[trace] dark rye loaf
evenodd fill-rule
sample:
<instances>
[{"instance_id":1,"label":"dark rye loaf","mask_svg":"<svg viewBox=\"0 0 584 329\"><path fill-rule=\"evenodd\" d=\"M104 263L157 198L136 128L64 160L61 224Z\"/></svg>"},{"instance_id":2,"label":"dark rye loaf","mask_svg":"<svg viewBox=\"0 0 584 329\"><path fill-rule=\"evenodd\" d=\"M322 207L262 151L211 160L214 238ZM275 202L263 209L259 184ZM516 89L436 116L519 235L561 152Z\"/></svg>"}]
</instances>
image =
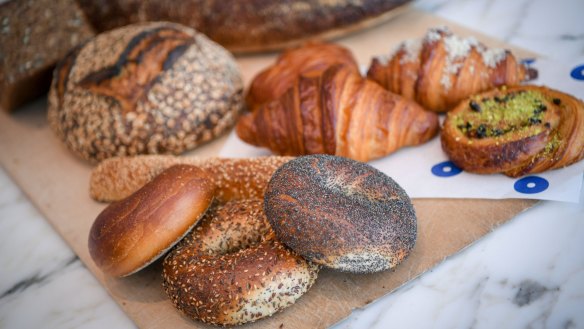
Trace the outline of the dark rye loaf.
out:
<instances>
[{"instance_id":1,"label":"dark rye loaf","mask_svg":"<svg viewBox=\"0 0 584 329\"><path fill-rule=\"evenodd\" d=\"M0 107L6 111L11 111L28 101L47 92L50 84L52 70L54 66L69 50L90 38L95 34L74 0L14 0L0 3Z\"/></svg>"}]
</instances>

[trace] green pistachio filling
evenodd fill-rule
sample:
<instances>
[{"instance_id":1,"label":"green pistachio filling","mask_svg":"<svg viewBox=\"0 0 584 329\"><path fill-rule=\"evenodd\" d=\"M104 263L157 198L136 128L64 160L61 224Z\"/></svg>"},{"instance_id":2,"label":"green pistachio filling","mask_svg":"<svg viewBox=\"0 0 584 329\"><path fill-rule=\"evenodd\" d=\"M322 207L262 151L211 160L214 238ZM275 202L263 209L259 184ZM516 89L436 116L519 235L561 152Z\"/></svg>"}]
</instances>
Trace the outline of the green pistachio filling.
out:
<instances>
[{"instance_id":1,"label":"green pistachio filling","mask_svg":"<svg viewBox=\"0 0 584 329\"><path fill-rule=\"evenodd\" d=\"M469 138L476 138L480 139L485 138L502 136L511 132L525 132L531 135L537 134L542 131L541 126L544 114L547 110L547 103L546 98L539 92L530 90L528 91L521 91L511 92L504 95L499 95L489 98L474 98L469 101L469 110L456 116L454 120L456 127ZM527 129L535 125L540 125L535 129Z\"/></svg>"}]
</instances>

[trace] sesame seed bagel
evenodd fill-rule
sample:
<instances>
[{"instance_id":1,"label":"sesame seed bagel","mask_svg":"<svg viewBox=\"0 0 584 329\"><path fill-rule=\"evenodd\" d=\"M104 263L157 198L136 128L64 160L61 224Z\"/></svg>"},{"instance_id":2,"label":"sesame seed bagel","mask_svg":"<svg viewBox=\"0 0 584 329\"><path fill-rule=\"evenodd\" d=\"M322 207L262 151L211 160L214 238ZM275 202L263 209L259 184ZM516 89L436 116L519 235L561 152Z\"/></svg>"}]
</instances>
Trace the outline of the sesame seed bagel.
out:
<instances>
[{"instance_id":1,"label":"sesame seed bagel","mask_svg":"<svg viewBox=\"0 0 584 329\"><path fill-rule=\"evenodd\" d=\"M286 163L276 171L269 183L265 195L265 212L279 240L304 257L314 262L331 268L354 273L363 273L376 272L395 267L409 254L415 244L417 228L415 212L412 203L403 189L389 177L369 165L345 158L326 155L311 155L297 158Z\"/></svg>"},{"instance_id":2,"label":"sesame seed bagel","mask_svg":"<svg viewBox=\"0 0 584 329\"><path fill-rule=\"evenodd\" d=\"M49 96L48 122L57 135L73 153L86 160L96 162L114 156L144 154L180 154L216 137L232 126L243 106L243 82L235 60L226 50L192 29L173 23L156 22L136 24L103 33L70 53L56 68Z\"/></svg>"},{"instance_id":3,"label":"sesame seed bagel","mask_svg":"<svg viewBox=\"0 0 584 329\"><path fill-rule=\"evenodd\" d=\"M222 203L236 199L263 198L266 187L271 177L278 167L292 159L292 157L274 156L269 156L253 158L219 158L181 157L165 155L142 155L140 156L110 158L98 164L92 171L90 181L90 194L95 200L109 202L123 199L137 190L167 168L177 164L187 164L196 166L206 171L217 188L215 198Z\"/></svg>"},{"instance_id":4,"label":"sesame seed bagel","mask_svg":"<svg viewBox=\"0 0 584 329\"><path fill-rule=\"evenodd\" d=\"M95 220L90 230L88 242L89 253L97 266L107 275L122 277L134 273L147 266L161 256L185 236L202 217L213 201L215 187L205 171L193 166L177 165L164 171L153 180L125 199L111 204L102 211Z\"/></svg>"},{"instance_id":5,"label":"sesame seed bagel","mask_svg":"<svg viewBox=\"0 0 584 329\"><path fill-rule=\"evenodd\" d=\"M197 227L180 242L165 258L163 266L163 285L167 294L177 308L190 318L217 325L235 325L253 321L270 315L292 304L310 288L316 279L319 267L305 260L275 240L269 224L265 217L260 199L234 200L210 209Z\"/></svg>"}]
</instances>

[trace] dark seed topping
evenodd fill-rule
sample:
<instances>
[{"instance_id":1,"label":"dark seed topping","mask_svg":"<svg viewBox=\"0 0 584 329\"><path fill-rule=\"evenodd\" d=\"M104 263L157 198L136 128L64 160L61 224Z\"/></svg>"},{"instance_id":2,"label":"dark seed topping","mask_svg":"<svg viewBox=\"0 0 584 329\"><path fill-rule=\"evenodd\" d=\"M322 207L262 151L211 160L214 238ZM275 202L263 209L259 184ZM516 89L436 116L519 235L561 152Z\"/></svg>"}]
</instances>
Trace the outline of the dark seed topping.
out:
<instances>
[{"instance_id":1,"label":"dark seed topping","mask_svg":"<svg viewBox=\"0 0 584 329\"><path fill-rule=\"evenodd\" d=\"M560 105L561 104L561 100L557 98L553 98L552 102L556 105Z\"/></svg>"},{"instance_id":2,"label":"dark seed topping","mask_svg":"<svg viewBox=\"0 0 584 329\"><path fill-rule=\"evenodd\" d=\"M470 101L469 103L469 107L472 108L470 109L476 112L480 112L481 110L480 106L477 102L473 101Z\"/></svg>"},{"instance_id":3,"label":"dark seed topping","mask_svg":"<svg viewBox=\"0 0 584 329\"><path fill-rule=\"evenodd\" d=\"M487 129L485 125L484 124L480 124L476 131L476 137L480 139L486 137L487 137Z\"/></svg>"},{"instance_id":4,"label":"dark seed topping","mask_svg":"<svg viewBox=\"0 0 584 329\"><path fill-rule=\"evenodd\" d=\"M538 104L537 108L534 110L534 114L536 115L543 112L547 111L547 106L544 104Z\"/></svg>"},{"instance_id":5,"label":"dark seed topping","mask_svg":"<svg viewBox=\"0 0 584 329\"><path fill-rule=\"evenodd\" d=\"M540 124L542 122L541 119L533 117L529 118L529 123L532 124Z\"/></svg>"},{"instance_id":6,"label":"dark seed topping","mask_svg":"<svg viewBox=\"0 0 584 329\"><path fill-rule=\"evenodd\" d=\"M499 129L500 128L495 128L494 130L493 128L492 135L495 136L499 136L503 134L503 130Z\"/></svg>"},{"instance_id":7,"label":"dark seed topping","mask_svg":"<svg viewBox=\"0 0 584 329\"><path fill-rule=\"evenodd\" d=\"M548 122L547 121L544 125L545 128L550 129L551 128L551 124Z\"/></svg>"}]
</instances>

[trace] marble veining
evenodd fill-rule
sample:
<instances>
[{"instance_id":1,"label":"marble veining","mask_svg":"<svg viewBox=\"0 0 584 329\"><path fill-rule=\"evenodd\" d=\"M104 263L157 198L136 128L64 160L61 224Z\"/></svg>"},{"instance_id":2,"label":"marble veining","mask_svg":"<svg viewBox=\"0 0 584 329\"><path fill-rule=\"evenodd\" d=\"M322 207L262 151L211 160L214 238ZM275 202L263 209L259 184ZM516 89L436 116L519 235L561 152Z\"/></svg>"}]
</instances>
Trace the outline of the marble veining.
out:
<instances>
[{"instance_id":1,"label":"marble veining","mask_svg":"<svg viewBox=\"0 0 584 329\"><path fill-rule=\"evenodd\" d=\"M584 199L578 204L545 202L519 215L482 239L394 292L355 311L346 319L335 325L334 329L391 328L584 328ZM66 244L35 209L21 191L0 167L0 328L131 328L135 326ZM522 0L514 1L492 0L419 0L412 3L415 7L559 61L581 57L584 63L584 25L582 21L584 0Z\"/></svg>"}]
</instances>

